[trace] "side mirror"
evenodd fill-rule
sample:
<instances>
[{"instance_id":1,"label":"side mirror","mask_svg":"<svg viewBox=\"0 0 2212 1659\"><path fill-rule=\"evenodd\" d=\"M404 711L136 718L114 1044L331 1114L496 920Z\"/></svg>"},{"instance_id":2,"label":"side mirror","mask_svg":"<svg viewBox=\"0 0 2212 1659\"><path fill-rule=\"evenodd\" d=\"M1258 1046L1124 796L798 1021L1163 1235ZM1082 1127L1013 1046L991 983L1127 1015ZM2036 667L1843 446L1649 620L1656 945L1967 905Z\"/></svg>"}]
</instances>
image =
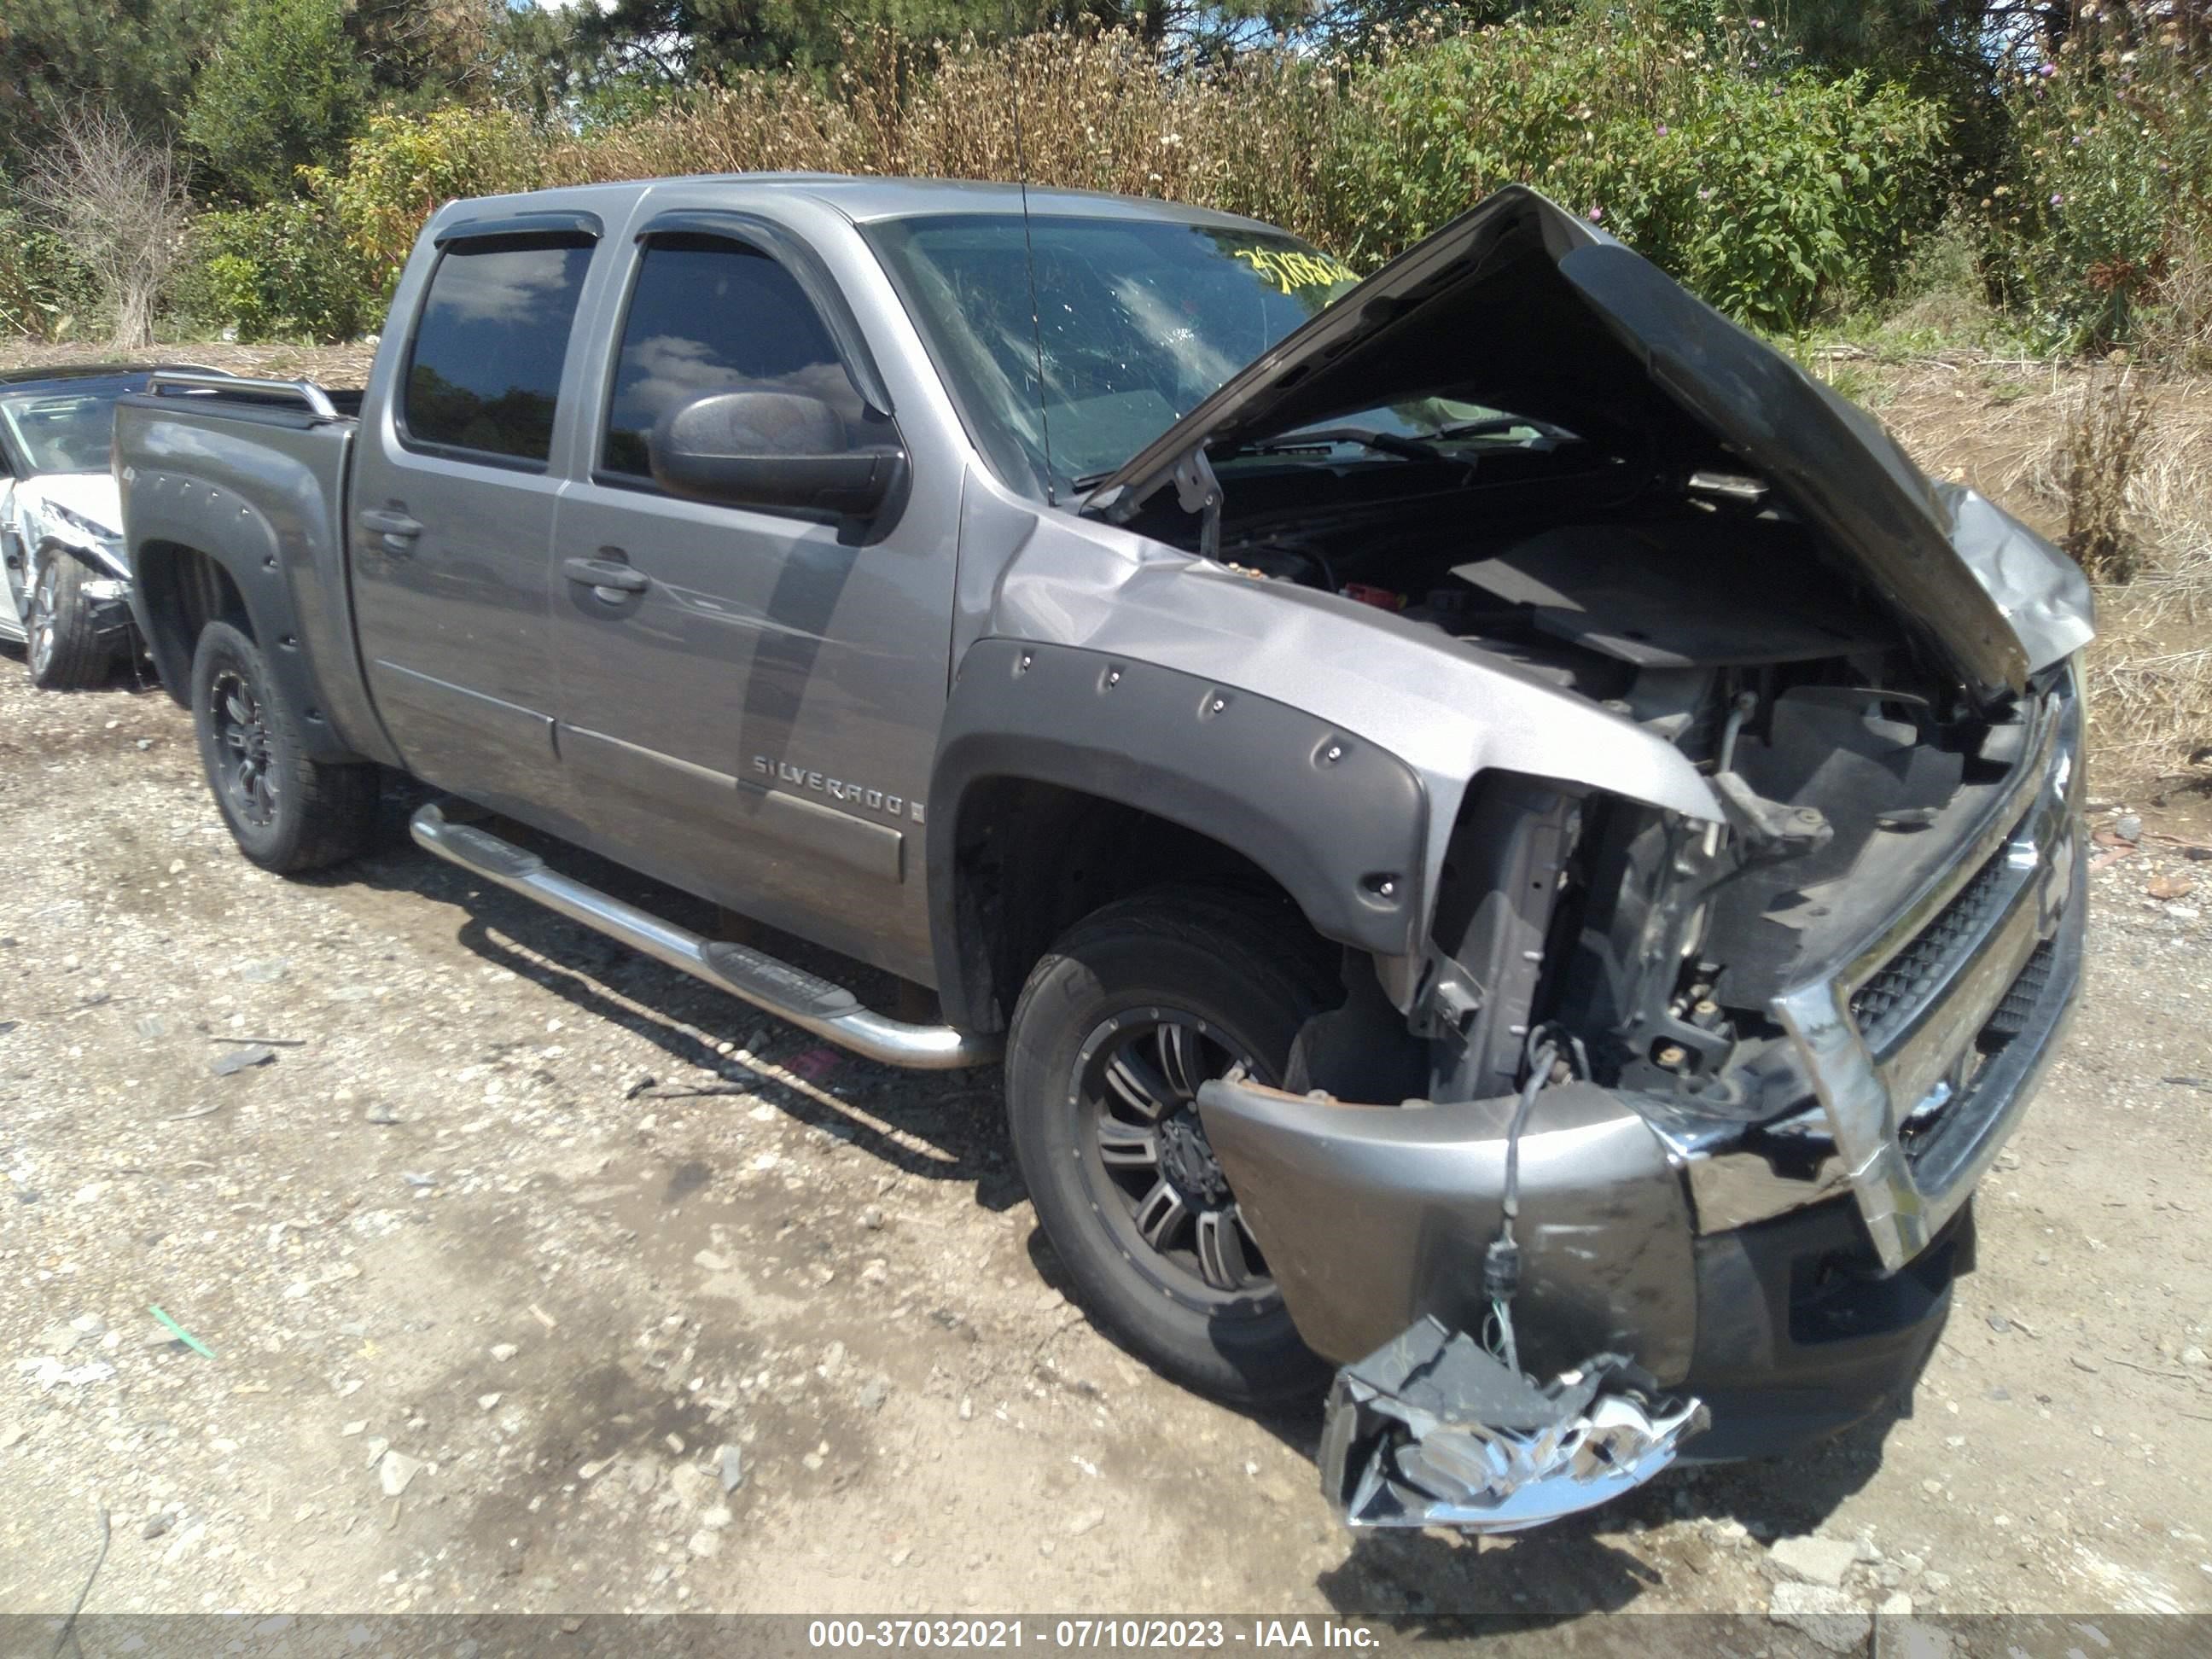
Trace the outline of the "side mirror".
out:
<instances>
[{"instance_id":1,"label":"side mirror","mask_svg":"<svg viewBox=\"0 0 2212 1659\"><path fill-rule=\"evenodd\" d=\"M903 478L908 456L896 446L854 447L837 413L820 399L788 392L734 391L709 394L674 408L658 422L647 440L650 470L656 482L673 494L728 505L838 518L868 518L883 507Z\"/></svg>"}]
</instances>

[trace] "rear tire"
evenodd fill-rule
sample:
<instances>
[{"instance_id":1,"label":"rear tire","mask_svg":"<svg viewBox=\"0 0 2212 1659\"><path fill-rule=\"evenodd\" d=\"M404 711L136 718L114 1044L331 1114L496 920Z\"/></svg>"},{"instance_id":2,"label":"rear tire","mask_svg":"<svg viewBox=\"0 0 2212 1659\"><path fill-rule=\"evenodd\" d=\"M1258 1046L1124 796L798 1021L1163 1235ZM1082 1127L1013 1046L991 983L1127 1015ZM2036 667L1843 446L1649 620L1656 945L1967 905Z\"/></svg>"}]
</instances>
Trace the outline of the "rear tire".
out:
<instances>
[{"instance_id":1,"label":"rear tire","mask_svg":"<svg viewBox=\"0 0 2212 1659\"><path fill-rule=\"evenodd\" d=\"M1007 1050L1006 1091L1014 1149L1040 1221L1094 1322L1157 1370L1185 1386L1240 1404L1316 1394L1330 1369L1304 1345L1204 1136L1192 1098L1198 1083L1242 1062L1264 1082L1280 1082L1294 1038L1310 1015L1342 998L1326 956L1294 909L1201 890L1161 889L1103 908L1065 934L1035 967L1015 1009Z\"/></svg>"},{"instance_id":2,"label":"rear tire","mask_svg":"<svg viewBox=\"0 0 2212 1659\"><path fill-rule=\"evenodd\" d=\"M379 799L380 777L374 765L320 763L307 755L297 714L286 701L256 643L240 629L226 623L210 623L198 638L191 670L191 703L204 767L218 807L241 851L254 863L281 874L322 868L359 854L369 840Z\"/></svg>"},{"instance_id":3,"label":"rear tire","mask_svg":"<svg viewBox=\"0 0 2212 1659\"><path fill-rule=\"evenodd\" d=\"M112 665L112 653L97 635L90 601L83 591L88 572L74 557L56 551L40 562L22 617L27 637L26 655L31 678L41 690L73 690L89 689L102 684Z\"/></svg>"}]
</instances>

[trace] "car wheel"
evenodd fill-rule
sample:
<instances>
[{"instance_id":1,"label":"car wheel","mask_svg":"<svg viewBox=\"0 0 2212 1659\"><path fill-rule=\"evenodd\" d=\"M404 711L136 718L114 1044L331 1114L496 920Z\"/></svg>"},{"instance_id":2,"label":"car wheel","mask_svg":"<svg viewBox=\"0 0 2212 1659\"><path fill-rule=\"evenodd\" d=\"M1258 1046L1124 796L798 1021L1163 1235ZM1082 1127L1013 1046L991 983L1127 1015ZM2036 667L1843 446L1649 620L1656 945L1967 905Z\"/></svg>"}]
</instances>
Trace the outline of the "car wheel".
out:
<instances>
[{"instance_id":1,"label":"car wheel","mask_svg":"<svg viewBox=\"0 0 2212 1659\"><path fill-rule=\"evenodd\" d=\"M1307 1018L1342 998L1324 953L1294 910L1200 890L1164 889L1109 906L1075 926L1037 963L1018 1002L1010 1034L1006 1080L1013 1146L1041 1223L1094 1321L1157 1370L1182 1384L1236 1402L1257 1403L1314 1392L1326 1382L1329 1368L1304 1346L1204 1133L1194 1100L1199 1085L1239 1066L1264 1083L1280 1082L1295 1036Z\"/></svg>"},{"instance_id":2,"label":"car wheel","mask_svg":"<svg viewBox=\"0 0 2212 1659\"><path fill-rule=\"evenodd\" d=\"M255 641L230 623L213 623L202 632L192 664L191 703L204 769L220 811L239 847L252 861L280 874L317 869L353 856L368 843L378 802L380 780L374 766L319 763L307 753L297 714L285 700Z\"/></svg>"},{"instance_id":3,"label":"car wheel","mask_svg":"<svg viewBox=\"0 0 2212 1659\"><path fill-rule=\"evenodd\" d=\"M56 553L40 560L22 618L27 639L27 661L33 681L42 689L58 690L84 690L100 684L112 665L112 654L96 634L90 601L83 591L86 570L75 558Z\"/></svg>"}]
</instances>

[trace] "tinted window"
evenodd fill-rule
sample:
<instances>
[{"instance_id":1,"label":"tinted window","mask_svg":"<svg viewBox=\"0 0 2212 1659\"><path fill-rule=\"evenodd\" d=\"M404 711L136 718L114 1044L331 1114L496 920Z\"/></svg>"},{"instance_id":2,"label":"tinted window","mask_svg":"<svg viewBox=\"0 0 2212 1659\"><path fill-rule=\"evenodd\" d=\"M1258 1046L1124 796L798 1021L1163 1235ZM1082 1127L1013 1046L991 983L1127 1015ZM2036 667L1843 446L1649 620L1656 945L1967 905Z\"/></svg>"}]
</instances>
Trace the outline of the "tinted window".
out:
<instances>
[{"instance_id":1,"label":"tinted window","mask_svg":"<svg viewBox=\"0 0 2212 1659\"><path fill-rule=\"evenodd\" d=\"M404 403L404 423L410 441L543 462L550 453L557 390L579 291L592 252L589 245L509 242L451 247L435 267L411 352Z\"/></svg>"},{"instance_id":2,"label":"tinted window","mask_svg":"<svg viewBox=\"0 0 2212 1659\"><path fill-rule=\"evenodd\" d=\"M647 245L626 316L602 455L604 471L647 477L647 436L666 411L705 393L734 389L802 393L825 401L852 429L858 425L865 406L842 365L825 326L793 277L771 258L734 243L710 238L666 237Z\"/></svg>"}]
</instances>

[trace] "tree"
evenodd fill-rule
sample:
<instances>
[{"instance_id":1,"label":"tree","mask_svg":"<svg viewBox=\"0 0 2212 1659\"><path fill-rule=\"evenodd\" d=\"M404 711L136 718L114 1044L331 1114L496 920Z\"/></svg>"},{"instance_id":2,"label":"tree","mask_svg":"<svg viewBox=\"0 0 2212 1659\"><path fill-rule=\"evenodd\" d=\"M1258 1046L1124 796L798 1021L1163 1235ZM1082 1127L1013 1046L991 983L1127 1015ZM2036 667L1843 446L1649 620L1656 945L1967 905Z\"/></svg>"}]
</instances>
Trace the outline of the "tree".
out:
<instances>
[{"instance_id":1,"label":"tree","mask_svg":"<svg viewBox=\"0 0 2212 1659\"><path fill-rule=\"evenodd\" d=\"M84 106L61 117L54 137L35 157L21 193L37 217L68 242L93 276L110 312L112 339L118 347L134 349L152 343L154 314L177 259L191 210L167 143L143 140L118 113Z\"/></svg>"},{"instance_id":2,"label":"tree","mask_svg":"<svg viewBox=\"0 0 2212 1659\"><path fill-rule=\"evenodd\" d=\"M204 188L250 204L293 195L296 167L328 160L354 130L370 92L368 75L345 31L341 0L245 0L224 46L200 76L184 125L183 137L202 162Z\"/></svg>"},{"instance_id":3,"label":"tree","mask_svg":"<svg viewBox=\"0 0 2212 1659\"><path fill-rule=\"evenodd\" d=\"M680 86L712 82L747 69L830 67L843 60L848 40L873 28L887 28L908 44L947 40L966 33L991 38L1051 27L1122 29L1151 44L1169 46L1182 62L1216 58L1251 39L1299 27L1316 15L1320 0L855 0L831 8L814 0L612 0L601 9L585 4L572 8L574 46L581 58L652 80Z\"/></svg>"},{"instance_id":4,"label":"tree","mask_svg":"<svg viewBox=\"0 0 2212 1659\"><path fill-rule=\"evenodd\" d=\"M500 35L514 13L503 0L345 0L346 31L379 95L405 100L474 93L489 82L500 48ZM522 10L545 16L535 5Z\"/></svg>"},{"instance_id":5,"label":"tree","mask_svg":"<svg viewBox=\"0 0 2212 1659\"><path fill-rule=\"evenodd\" d=\"M20 178L30 155L57 137L75 110L97 106L128 123L134 131L159 144L173 137L200 64L220 25L227 0L7 0L0 7L0 169Z\"/></svg>"}]
</instances>

